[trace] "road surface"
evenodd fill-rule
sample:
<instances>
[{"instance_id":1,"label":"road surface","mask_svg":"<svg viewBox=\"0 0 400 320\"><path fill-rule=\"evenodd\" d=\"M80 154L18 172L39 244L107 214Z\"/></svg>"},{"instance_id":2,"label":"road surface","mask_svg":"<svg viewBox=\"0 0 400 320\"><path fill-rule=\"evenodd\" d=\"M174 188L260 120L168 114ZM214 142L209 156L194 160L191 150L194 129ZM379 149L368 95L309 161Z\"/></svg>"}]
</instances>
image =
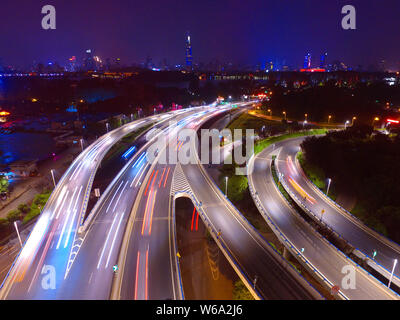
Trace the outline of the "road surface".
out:
<instances>
[{"instance_id":1,"label":"road surface","mask_svg":"<svg viewBox=\"0 0 400 320\"><path fill-rule=\"evenodd\" d=\"M323 209L322 221L338 233L354 247L363 253L364 257L368 257L371 263L373 259L373 251L376 250L377 254L374 261L385 269L384 275L389 278L393 267L394 259L400 260L400 246L368 228L360 221L330 201L319 191L312 185L299 166L296 156L297 152L300 151L300 145L304 138L298 138L300 139L288 140L282 143L282 149L279 155L279 162L278 171L283 174L287 187L301 199L305 196L310 198L303 203L307 209L311 210L316 216L320 217ZM397 279L393 279L398 283L400 275L400 267L397 266L394 273ZM376 270L383 271L378 268Z\"/></svg>"},{"instance_id":2,"label":"road surface","mask_svg":"<svg viewBox=\"0 0 400 320\"><path fill-rule=\"evenodd\" d=\"M344 267L348 266L355 267L355 264L341 253L324 239L286 203L284 198L278 191L273 180L271 169L271 160L273 154L278 155L279 160L281 147L287 142L279 142L265 149L264 151L253 157L250 166L249 184L254 193L253 196L260 205L262 209L261 213L271 227L271 220L274 225L272 228L279 238L283 237L296 248L298 254L303 256L317 273L325 277L326 283L331 286L338 285L341 289L341 293L345 299L398 299L397 295L360 268L355 268L355 289L349 288L346 289L342 281L347 273L342 273ZM282 164L286 165L286 161L277 161L279 168Z\"/></svg>"}]
</instances>

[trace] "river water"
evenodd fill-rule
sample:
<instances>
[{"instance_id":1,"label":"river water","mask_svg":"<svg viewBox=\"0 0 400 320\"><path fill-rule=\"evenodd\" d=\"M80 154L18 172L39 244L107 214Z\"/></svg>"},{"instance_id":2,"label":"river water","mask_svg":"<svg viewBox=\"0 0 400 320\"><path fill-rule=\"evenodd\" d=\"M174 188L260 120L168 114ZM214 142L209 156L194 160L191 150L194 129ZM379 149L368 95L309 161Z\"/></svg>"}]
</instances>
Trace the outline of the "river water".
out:
<instances>
[{"instance_id":1,"label":"river water","mask_svg":"<svg viewBox=\"0 0 400 320\"><path fill-rule=\"evenodd\" d=\"M51 136L47 134L37 133L32 133L16 132L9 134L0 134L0 165L6 165L17 160L32 160L36 159L41 160L46 158L56 151L55 142Z\"/></svg>"}]
</instances>

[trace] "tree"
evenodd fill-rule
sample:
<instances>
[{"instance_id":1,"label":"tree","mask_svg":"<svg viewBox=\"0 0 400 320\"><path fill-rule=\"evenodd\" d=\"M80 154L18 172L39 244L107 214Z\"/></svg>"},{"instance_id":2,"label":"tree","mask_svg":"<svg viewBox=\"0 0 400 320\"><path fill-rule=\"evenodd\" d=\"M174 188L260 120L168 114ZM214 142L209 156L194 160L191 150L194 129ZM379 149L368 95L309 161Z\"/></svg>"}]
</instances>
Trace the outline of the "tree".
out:
<instances>
[{"instance_id":1,"label":"tree","mask_svg":"<svg viewBox=\"0 0 400 320\"><path fill-rule=\"evenodd\" d=\"M7 178L3 175L1 176L0 177L0 193L6 193L8 192L9 182Z\"/></svg>"},{"instance_id":2,"label":"tree","mask_svg":"<svg viewBox=\"0 0 400 320\"><path fill-rule=\"evenodd\" d=\"M26 204L20 204L18 207L18 209L21 213L26 214L28 213L30 209L28 205Z\"/></svg>"},{"instance_id":3,"label":"tree","mask_svg":"<svg viewBox=\"0 0 400 320\"><path fill-rule=\"evenodd\" d=\"M10 212L9 212L7 216L8 221L11 223L13 222L21 219L21 212L18 210L14 210Z\"/></svg>"}]
</instances>

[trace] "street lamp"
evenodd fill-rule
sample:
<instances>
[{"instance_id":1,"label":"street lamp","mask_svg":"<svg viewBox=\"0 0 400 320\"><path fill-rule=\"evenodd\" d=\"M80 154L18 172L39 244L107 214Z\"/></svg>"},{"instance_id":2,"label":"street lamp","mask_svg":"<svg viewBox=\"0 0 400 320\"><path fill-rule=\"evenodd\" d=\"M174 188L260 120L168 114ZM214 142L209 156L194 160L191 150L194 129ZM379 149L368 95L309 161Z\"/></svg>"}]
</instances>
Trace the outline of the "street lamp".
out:
<instances>
[{"instance_id":1,"label":"street lamp","mask_svg":"<svg viewBox=\"0 0 400 320\"><path fill-rule=\"evenodd\" d=\"M226 176L225 179L225 195L227 198L228 186L228 176Z\"/></svg>"},{"instance_id":2,"label":"street lamp","mask_svg":"<svg viewBox=\"0 0 400 320\"><path fill-rule=\"evenodd\" d=\"M287 121L287 115L285 111L282 112L284 116L285 121L286 119Z\"/></svg>"},{"instance_id":3,"label":"street lamp","mask_svg":"<svg viewBox=\"0 0 400 320\"><path fill-rule=\"evenodd\" d=\"M54 174L54 169L51 169L51 173L54 186L55 188L56 186L56 184Z\"/></svg>"},{"instance_id":4,"label":"street lamp","mask_svg":"<svg viewBox=\"0 0 400 320\"><path fill-rule=\"evenodd\" d=\"M351 126L355 125L354 124L354 121L358 118L354 117L353 116Z\"/></svg>"},{"instance_id":5,"label":"street lamp","mask_svg":"<svg viewBox=\"0 0 400 320\"><path fill-rule=\"evenodd\" d=\"M270 112L270 117L272 117L272 110L270 109L268 109L269 114Z\"/></svg>"},{"instance_id":6,"label":"street lamp","mask_svg":"<svg viewBox=\"0 0 400 320\"><path fill-rule=\"evenodd\" d=\"M372 126L374 127L374 125L375 121L379 121L380 120L379 117L375 117L372 122Z\"/></svg>"},{"instance_id":7,"label":"street lamp","mask_svg":"<svg viewBox=\"0 0 400 320\"><path fill-rule=\"evenodd\" d=\"M350 122L348 119L345 123L345 129L347 129L347 126Z\"/></svg>"},{"instance_id":8,"label":"street lamp","mask_svg":"<svg viewBox=\"0 0 400 320\"><path fill-rule=\"evenodd\" d=\"M332 117L330 114L328 117L328 124L329 124Z\"/></svg>"},{"instance_id":9,"label":"street lamp","mask_svg":"<svg viewBox=\"0 0 400 320\"><path fill-rule=\"evenodd\" d=\"M107 134L109 132L109 128L110 126L108 122L107 121L106 126Z\"/></svg>"},{"instance_id":10,"label":"street lamp","mask_svg":"<svg viewBox=\"0 0 400 320\"><path fill-rule=\"evenodd\" d=\"M331 178L328 178L328 183L326 195L328 196L331 183Z\"/></svg>"},{"instance_id":11,"label":"street lamp","mask_svg":"<svg viewBox=\"0 0 400 320\"><path fill-rule=\"evenodd\" d=\"M306 112L305 117L305 122L307 123L308 118L308 114Z\"/></svg>"},{"instance_id":12,"label":"street lamp","mask_svg":"<svg viewBox=\"0 0 400 320\"><path fill-rule=\"evenodd\" d=\"M83 151L83 139L80 139L81 149L82 153Z\"/></svg>"},{"instance_id":13,"label":"street lamp","mask_svg":"<svg viewBox=\"0 0 400 320\"><path fill-rule=\"evenodd\" d=\"M392 281L392 280L395 268L397 264L397 259L395 259L394 262L393 267L390 278L388 285L388 287L389 289Z\"/></svg>"},{"instance_id":14,"label":"street lamp","mask_svg":"<svg viewBox=\"0 0 400 320\"><path fill-rule=\"evenodd\" d=\"M14 221L14 226L16 230L17 235L20 243L21 249L23 246L22 241L20 235L17 224L17 221Z\"/></svg>"}]
</instances>

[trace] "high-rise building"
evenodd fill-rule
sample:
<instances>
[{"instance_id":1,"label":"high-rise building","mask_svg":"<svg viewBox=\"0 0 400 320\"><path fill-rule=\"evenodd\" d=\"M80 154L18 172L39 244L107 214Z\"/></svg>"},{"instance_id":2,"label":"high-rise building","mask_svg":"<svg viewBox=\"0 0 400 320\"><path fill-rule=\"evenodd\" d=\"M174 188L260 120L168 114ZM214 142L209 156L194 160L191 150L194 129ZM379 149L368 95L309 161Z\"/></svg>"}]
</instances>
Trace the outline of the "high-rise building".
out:
<instances>
[{"instance_id":1,"label":"high-rise building","mask_svg":"<svg viewBox=\"0 0 400 320\"><path fill-rule=\"evenodd\" d=\"M187 70L191 71L193 68L193 61L192 52L191 37L189 33L187 33L186 36L186 66Z\"/></svg>"},{"instance_id":2,"label":"high-rise building","mask_svg":"<svg viewBox=\"0 0 400 320\"><path fill-rule=\"evenodd\" d=\"M321 55L320 58L320 68L326 69L327 61L327 57L328 53L325 53Z\"/></svg>"},{"instance_id":3,"label":"high-rise building","mask_svg":"<svg viewBox=\"0 0 400 320\"><path fill-rule=\"evenodd\" d=\"M305 57L304 62L304 66L303 64L304 69L310 69L311 67L311 55L309 52Z\"/></svg>"},{"instance_id":4,"label":"high-rise building","mask_svg":"<svg viewBox=\"0 0 400 320\"><path fill-rule=\"evenodd\" d=\"M76 58L75 56L71 56L73 57L69 58L67 70L71 72L75 72L77 68L76 65Z\"/></svg>"},{"instance_id":5,"label":"high-rise building","mask_svg":"<svg viewBox=\"0 0 400 320\"><path fill-rule=\"evenodd\" d=\"M87 49L86 52L84 60L84 70L87 71L94 71L96 66L95 67L95 62L93 56L93 52L91 49Z\"/></svg>"}]
</instances>

